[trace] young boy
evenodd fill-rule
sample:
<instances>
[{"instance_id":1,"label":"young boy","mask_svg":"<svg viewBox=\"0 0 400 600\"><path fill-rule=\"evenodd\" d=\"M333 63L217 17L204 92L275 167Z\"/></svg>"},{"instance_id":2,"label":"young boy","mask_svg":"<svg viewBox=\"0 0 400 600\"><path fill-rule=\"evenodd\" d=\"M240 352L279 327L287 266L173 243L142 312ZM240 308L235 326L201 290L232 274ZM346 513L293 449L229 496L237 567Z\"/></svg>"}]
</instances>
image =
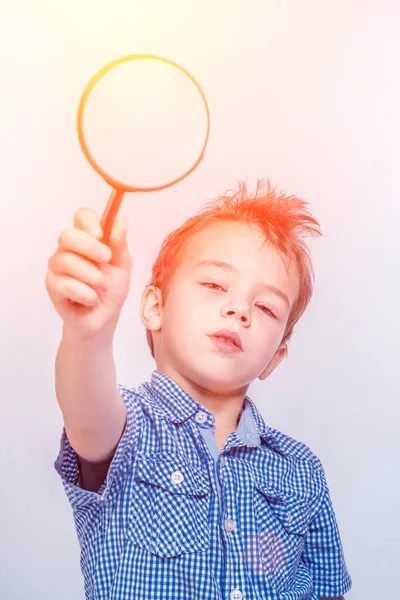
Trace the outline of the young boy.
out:
<instances>
[{"instance_id":1,"label":"young boy","mask_svg":"<svg viewBox=\"0 0 400 600\"><path fill-rule=\"evenodd\" d=\"M119 219L114 225L108 247L100 241L103 235L96 214L87 208L76 212L73 228L62 232L57 250L50 260L46 285L53 304L63 320L63 334L56 360L56 392L65 425L55 466L71 504L81 548L81 563L87 599L232 600L313 600L341 597L353 584L346 567L339 533L322 464L306 445L265 424L260 412L246 393L253 379L265 380L287 355L287 344L312 295L313 269L305 237L319 234L318 224L301 199L278 193L267 182L259 181L255 193L249 194L244 183L235 194L217 199L165 238L141 301L141 316L156 365L150 380L133 390L117 383L112 346L120 312L128 292L132 262L126 243L126 228Z\"/></svg>"}]
</instances>

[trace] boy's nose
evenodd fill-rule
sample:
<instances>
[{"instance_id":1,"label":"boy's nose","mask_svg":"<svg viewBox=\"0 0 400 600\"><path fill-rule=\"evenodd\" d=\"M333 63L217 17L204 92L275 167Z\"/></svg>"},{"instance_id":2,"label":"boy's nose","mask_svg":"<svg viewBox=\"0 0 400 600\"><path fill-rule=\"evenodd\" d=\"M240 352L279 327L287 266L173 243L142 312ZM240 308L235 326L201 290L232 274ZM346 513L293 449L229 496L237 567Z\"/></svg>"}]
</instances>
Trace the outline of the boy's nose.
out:
<instances>
[{"instance_id":1,"label":"boy's nose","mask_svg":"<svg viewBox=\"0 0 400 600\"><path fill-rule=\"evenodd\" d=\"M230 308L225 311L226 316L228 317L234 315L235 315L236 318L240 318L241 321L245 323L249 323L250 321L250 312L248 307L241 306L237 306L234 308Z\"/></svg>"}]
</instances>

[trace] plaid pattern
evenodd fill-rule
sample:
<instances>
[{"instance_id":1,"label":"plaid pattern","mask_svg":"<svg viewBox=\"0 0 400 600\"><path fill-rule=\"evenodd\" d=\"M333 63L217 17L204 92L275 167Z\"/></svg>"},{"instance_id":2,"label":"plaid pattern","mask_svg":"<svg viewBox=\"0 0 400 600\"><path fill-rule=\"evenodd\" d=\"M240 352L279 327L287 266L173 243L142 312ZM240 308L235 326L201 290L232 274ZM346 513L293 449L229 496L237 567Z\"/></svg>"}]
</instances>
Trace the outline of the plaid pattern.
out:
<instances>
[{"instance_id":1,"label":"plaid pattern","mask_svg":"<svg viewBox=\"0 0 400 600\"><path fill-rule=\"evenodd\" d=\"M127 423L105 481L97 492L84 491L80 486L77 457L63 429L59 454L53 466L59 474L72 509L81 550L80 562L87 600L262 600L312 600L343 595L353 585L345 563L339 532L322 464L306 445L266 425L252 400L245 396L237 430L230 434L222 452L218 454L213 431L215 423L213 414L195 400L164 374L155 369L150 380L134 389L117 385L127 409Z\"/></svg>"}]
</instances>

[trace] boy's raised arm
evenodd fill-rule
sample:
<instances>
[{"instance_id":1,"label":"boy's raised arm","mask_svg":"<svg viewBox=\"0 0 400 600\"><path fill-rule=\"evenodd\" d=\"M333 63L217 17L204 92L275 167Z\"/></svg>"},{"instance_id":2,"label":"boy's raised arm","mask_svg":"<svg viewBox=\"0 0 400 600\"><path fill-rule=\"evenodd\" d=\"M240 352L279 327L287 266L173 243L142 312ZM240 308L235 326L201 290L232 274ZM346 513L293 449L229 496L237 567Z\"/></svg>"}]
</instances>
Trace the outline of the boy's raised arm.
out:
<instances>
[{"instance_id":1,"label":"boy's raised arm","mask_svg":"<svg viewBox=\"0 0 400 600\"><path fill-rule=\"evenodd\" d=\"M69 332L64 328L63 336L57 353L55 369L56 377L56 395L63 416L66 432L71 445L80 457L91 462L103 462L113 455L124 430L126 419L126 407L117 390L115 365L113 355L113 338L108 334L86 338L81 338L73 332Z\"/></svg>"},{"instance_id":2,"label":"boy's raised arm","mask_svg":"<svg viewBox=\"0 0 400 600\"><path fill-rule=\"evenodd\" d=\"M102 243L103 232L96 214L91 209L81 208L74 214L74 227L63 231L59 237L57 251L50 257L46 279L46 287L56 310L63 320L63 333L56 359L56 393L58 402L63 415L65 428L70 444L83 461L105 464L112 456L124 431L126 420L126 407L117 390L116 373L113 355L113 340L122 307L128 294L132 261L128 250L126 238L126 224L119 220L114 223L108 246Z\"/></svg>"}]
</instances>

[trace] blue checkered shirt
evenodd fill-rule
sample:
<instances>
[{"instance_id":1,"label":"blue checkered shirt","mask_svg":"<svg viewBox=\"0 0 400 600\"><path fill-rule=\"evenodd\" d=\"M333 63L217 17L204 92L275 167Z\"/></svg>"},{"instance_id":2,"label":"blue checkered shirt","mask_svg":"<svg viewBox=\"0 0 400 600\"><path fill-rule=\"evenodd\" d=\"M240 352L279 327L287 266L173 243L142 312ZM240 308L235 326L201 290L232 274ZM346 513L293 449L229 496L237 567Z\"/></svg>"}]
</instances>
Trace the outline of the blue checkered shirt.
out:
<instances>
[{"instance_id":1,"label":"blue checkered shirt","mask_svg":"<svg viewBox=\"0 0 400 600\"><path fill-rule=\"evenodd\" d=\"M80 562L87 600L309 600L344 595L352 584L345 562L338 528L322 464L306 445L266 425L252 400L245 396L237 430L229 435L222 452L218 453L214 434L215 420L213 414L164 374L155 369L149 381L133 389L118 384L118 390L126 405L127 413L126 426L104 482L96 493L81 488L77 457L63 429L59 454L53 466L59 474L72 509L81 550Z\"/></svg>"}]
</instances>

